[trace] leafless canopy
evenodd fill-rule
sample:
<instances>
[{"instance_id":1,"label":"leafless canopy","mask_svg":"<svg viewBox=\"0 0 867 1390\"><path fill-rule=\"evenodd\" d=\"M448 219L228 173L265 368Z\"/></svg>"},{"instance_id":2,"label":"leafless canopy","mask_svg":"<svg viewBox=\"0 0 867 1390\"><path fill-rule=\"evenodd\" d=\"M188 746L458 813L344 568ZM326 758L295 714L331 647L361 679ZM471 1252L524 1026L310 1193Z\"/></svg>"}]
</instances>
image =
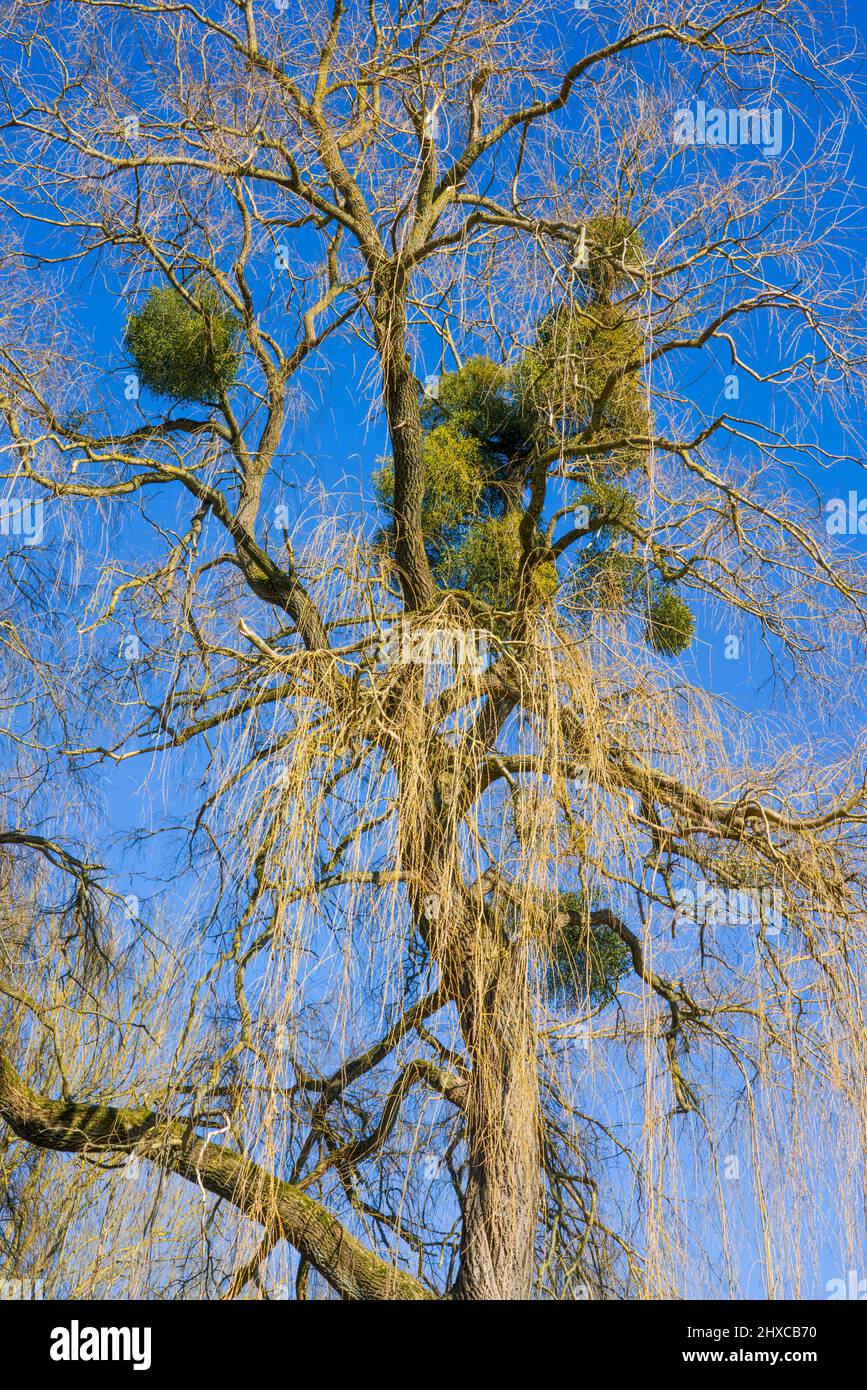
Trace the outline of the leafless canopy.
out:
<instances>
[{"instance_id":1,"label":"leafless canopy","mask_svg":"<svg viewBox=\"0 0 867 1390\"><path fill-rule=\"evenodd\" d=\"M845 1271L863 1227L865 785L860 677L867 606L858 549L825 528L824 501L858 475L865 362L863 243L847 150L858 107L856 45L842 22L795 0L663 0L582 6L524 1L8 0L2 11L0 433L3 475L3 797L0 833L0 1276L45 1278L58 1295L491 1299L812 1293L829 1239ZM581 277L602 218L637 232L615 267L617 320L638 337L598 381L568 344L540 387L548 417L515 500L516 561L507 603L439 582L426 541L424 382L478 358L518 361L556 305L587 315ZM576 582L594 527L574 510L593 471L627 455L634 465L625 546L687 598L697 637L682 658L655 655L637 624ZM240 325L241 374L192 407L141 392L122 344L127 318L155 287L169 288L197 313L207 286ZM431 632L485 638L486 659L439 664L417 656ZM564 993L550 964L567 927L584 943L585 988ZM675 136L699 105L722 113L731 149ZM386 544L375 532L370 472L386 457L394 484ZM616 989L591 980L595 936L619 961ZM627 382L642 404L626 428L607 409ZM584 422L567 428L566 400L580 381L593 399Z\"/></svg>"}]
</instances>

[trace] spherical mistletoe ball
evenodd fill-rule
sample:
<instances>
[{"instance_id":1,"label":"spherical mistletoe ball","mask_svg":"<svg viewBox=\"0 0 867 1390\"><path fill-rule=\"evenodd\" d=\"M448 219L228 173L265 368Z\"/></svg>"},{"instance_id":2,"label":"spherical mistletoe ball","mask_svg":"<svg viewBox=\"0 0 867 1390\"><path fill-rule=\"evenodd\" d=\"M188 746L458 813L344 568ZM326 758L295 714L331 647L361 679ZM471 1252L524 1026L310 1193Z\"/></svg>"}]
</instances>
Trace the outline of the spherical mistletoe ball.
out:
<instances>
[{"instance_id":1,"label":"spherical mistletoe ball","mask_svg":"<svg viewBox=\"0 0 867 1390\"><path fill-rule=\"evenodd\" d=\"M619 982L632 970L632 958L628 945L605 923L590 927L589 905L583 895L568 892L558 895L558 927L549 945L548 984L554 997L570 1003L586 1003L588 999L597 1008L616 998Z\"/></svg>"},{"instance_id":2,"label":"spherical mistletoe ball","mask_svg":"<svg viewBox=\"0 0 867 1390\"><path fill-rule=\"evenodd\" d=\"M688 605L672 588L666 586L660 588L650 605L646 629L646 638L660 654L671 656L681 653L688 647L693 637L695 625L694 615Z\"/></svg>"},{"instance_id":3,"label":"spherical mistletoe ball","mask_svg":"<svg viewBox=\"0 0 867 1390\"><path fill-rule=\"evenodd\" d=\"M180 401L212 405L218 398L220 389L229 389L239 370L241 321L212 286L206 283L198 283L188 287L192 304L175 288L166 286L153 289L140 310L129 317L123 342L135 365L141 384L155 394Z\"/></svg>"}]
</instances>

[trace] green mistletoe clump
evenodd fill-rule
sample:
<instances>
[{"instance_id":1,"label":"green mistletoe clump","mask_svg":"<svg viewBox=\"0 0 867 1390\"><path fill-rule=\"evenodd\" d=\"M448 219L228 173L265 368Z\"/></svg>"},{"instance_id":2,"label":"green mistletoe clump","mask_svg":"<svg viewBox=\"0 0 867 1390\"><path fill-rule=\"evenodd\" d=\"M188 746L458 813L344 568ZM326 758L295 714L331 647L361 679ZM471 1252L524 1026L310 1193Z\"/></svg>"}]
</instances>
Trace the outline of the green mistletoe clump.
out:
<instances>
[{"instance_id":1,"label":"green mistletoe clump","mask_svg":"<svg viewBox=\"0 0 867 1390\"><path fill-rule=\"evenodd\" d=\"M237 314L228 306L214 287L205 282L189 286L190 299L171 286L157 287L150 292L140 310L130 315L125 332L124 345L134 364L142 386L159 396L167 397L175 401L211 405L236 381L241 359L240 347L241 321Z\"/></svg>"},{"instance_id":2,"label":"green mistletoe clump","mask_svg":"<svg viewBox=\"0 0 867 1390\"><path fill-rule=\"evenodd\" d=\"M554 997L582 1007L588 1002L595 1008L612 1001L616 996L620 980L632 970L632 957L628 946L612 928L604 923L591 926L589 912L583 895L572 893L559 894L557 905L557 924L549 946L547 971L549 989Z\"/></svg>"}]
</instances>

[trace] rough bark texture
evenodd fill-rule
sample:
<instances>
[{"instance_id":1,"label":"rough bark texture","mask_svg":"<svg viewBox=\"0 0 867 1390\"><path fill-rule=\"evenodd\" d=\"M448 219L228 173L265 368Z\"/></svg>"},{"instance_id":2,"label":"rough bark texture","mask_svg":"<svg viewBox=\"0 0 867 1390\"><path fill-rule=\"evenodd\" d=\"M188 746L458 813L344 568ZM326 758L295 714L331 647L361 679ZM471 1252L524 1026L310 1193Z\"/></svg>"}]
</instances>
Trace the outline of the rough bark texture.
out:
<instances>
[{"instance_id":1,"label":"rough bark texture","mask_svg":"<svg viewBox=\"0 0 867 1390\"><path fill-rule=\"evenodd\" d=\"M537 1064L524 950L517 944L499 948L481 991L472 995L462 1011L462 1024L472 1063L468 1102L467 1134L469 1173L464 1209L461 1267L456 1294L464 1300L526 1300L532 1296L535 1238L540 1199L540 1149Z\"/></svg>"}]
</instances>

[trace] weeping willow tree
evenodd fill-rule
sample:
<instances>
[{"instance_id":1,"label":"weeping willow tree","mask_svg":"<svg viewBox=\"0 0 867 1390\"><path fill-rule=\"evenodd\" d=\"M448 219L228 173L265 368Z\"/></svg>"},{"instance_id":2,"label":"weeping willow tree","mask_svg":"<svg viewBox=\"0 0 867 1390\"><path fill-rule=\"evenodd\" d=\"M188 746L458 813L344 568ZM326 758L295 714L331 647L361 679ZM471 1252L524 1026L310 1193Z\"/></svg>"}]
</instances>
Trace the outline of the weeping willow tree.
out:
<instances>
[{"instance_id":1,"label":"weeping willow tree","mask_svg":"<svg viewBox=\"0 0 867 1390\"><path fill-rule=\"evenodd\" d=\"M866 596L859 552L825 530L821 501L857 456L864 382L864 298L847 249L855 196L845 166L847 34L794 0L552 9L522 0L407 10L337 2L300 18L276 7L20 0L0 20L5 45L22 56L3 88L4 285L0 380L5 487L3 572L18 609L0 628L6 755L0 842L0 1275L41 1280L55 1297L612 1298L810 1294L853 1265L863 1223L865 786L860 692ZM799 135L789 154L761 145L761 120L730 150L674 138L695 95L737 114L753 93ZM795 123L818 85L840 128ZM38 501L44 545L12 520Z\"/></svg>"}]
</instances>

